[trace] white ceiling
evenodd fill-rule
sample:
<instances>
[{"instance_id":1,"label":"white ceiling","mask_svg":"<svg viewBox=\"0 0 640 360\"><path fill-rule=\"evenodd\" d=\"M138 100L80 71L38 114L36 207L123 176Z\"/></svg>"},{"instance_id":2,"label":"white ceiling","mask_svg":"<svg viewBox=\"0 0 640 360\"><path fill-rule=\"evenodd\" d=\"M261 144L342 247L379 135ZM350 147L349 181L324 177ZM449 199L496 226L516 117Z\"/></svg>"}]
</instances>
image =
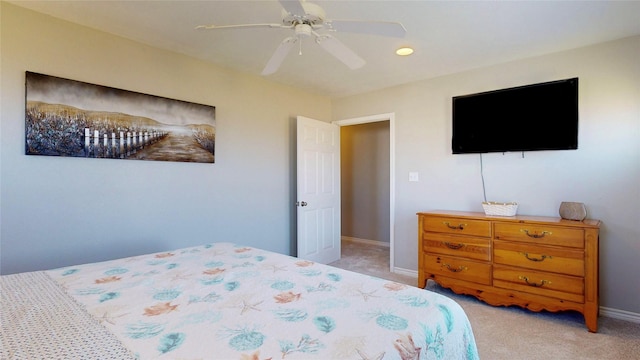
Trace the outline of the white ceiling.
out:
<instances>
[{"instance_id":1,"label":"white ceiling","mask_svg":"<svg viewBox=\"0 0 640 360\"><path fill-rule=\"evenodd\" d=\"M341 97L466 70L583 46L640 34L640 1L385 1L358 0L328 1L314 1L325 10L327 19L400 21L408 31L404 39L341 32L332 34L367 61L366 66L352 71L308 39L302 42L302 55L298 55L298 48L291 51L278 71L266 78L329 97ZM205 24L225 25L251 23L280 23L282 5L276 0L246 1L118 1L85 0L81 1L7 1L13 4L153 46L181 53L239 71L259 75L279 43L291 34L292 30L261 28L226 30L194 30L195 26ZM395 48L409 44L416 52L407 58L394 55Z\"/></svg>"}]
</instances>

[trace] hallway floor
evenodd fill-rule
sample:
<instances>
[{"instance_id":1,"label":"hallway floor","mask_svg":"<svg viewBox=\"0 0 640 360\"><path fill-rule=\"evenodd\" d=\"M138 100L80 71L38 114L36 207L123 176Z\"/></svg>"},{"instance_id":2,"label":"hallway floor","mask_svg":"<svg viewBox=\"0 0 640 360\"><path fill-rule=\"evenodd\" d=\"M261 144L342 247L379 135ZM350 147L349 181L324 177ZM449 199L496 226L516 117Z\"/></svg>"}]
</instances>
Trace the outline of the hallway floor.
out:
<instances>
[{"instance_id":1,"label":"hallway floor","mask_svg":"<svg viewBox=\"0 0 640 360\"><path fill-rule=\"evenodd\" d=\"M390 251L388 247L374 245L353 241L342 241L341 259L335 262L329 264L329 265L344 269L406 284L416 286L417 284L417 277L391 273L390 268Z\"/></svg>"}]
</instances>

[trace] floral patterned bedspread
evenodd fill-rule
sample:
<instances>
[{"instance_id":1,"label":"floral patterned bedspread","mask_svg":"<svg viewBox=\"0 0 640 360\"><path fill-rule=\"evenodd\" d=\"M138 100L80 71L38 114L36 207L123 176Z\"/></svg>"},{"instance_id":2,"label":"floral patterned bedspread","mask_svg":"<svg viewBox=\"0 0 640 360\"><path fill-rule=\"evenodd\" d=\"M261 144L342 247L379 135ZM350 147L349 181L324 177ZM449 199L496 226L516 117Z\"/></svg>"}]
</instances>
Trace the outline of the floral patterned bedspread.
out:
<instances>
[{"instance_id":1,"label":"floral patterned bedspread","mask_svg":"<svg viewBox=\"0 0 640 360\"><path fill-rule=\"evenodd\" d=\"M469 321L460 306L449 298L421 289L275 253L228 243L215 243L207 245L98 263L87 264L47 271L61 286L95 318L116 335L133 354L142 359L478 359L476 344Z\"/></svg>"}]
</instances>

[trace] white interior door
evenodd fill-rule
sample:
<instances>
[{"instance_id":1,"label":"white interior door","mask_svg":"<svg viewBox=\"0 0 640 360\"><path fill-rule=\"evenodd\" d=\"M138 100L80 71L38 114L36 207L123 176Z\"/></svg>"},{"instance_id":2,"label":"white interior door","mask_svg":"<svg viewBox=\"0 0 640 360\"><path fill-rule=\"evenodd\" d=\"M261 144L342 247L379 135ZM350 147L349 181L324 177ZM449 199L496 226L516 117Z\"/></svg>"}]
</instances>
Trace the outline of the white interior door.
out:
<instances>
[{"instance_id":1,"label":"white interior door","mask_svg":"<svg viewBox=\"0 0 640 360\"><path fill-rule=\"evenodd\" d=\"M298 116L297 121L297 257L325 264L339 260L341 255L340 244L341 231L340 224L340 135L339 126L333 124Z\"/></svg>"}]
</instances>

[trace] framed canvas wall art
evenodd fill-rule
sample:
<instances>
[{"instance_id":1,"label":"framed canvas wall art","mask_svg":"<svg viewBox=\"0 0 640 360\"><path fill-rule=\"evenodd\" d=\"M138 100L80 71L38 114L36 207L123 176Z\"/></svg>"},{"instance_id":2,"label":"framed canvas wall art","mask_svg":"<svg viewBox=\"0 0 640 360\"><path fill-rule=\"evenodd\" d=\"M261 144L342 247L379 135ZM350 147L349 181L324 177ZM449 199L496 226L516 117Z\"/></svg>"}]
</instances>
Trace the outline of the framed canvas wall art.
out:
<instances>
[{"instance_id":1,"label":"framed canvas wall art","mask_svg":"<svg viewBox=\"0 0 640 360\"><path fill-rule=\"evenodd\" d=\"M30 72L26 72L26 94L25 125L26 135L25 150L27 155L38 155L122 159L215 163L215 107L140 93Z\"/></svg>"}]
</instances>

